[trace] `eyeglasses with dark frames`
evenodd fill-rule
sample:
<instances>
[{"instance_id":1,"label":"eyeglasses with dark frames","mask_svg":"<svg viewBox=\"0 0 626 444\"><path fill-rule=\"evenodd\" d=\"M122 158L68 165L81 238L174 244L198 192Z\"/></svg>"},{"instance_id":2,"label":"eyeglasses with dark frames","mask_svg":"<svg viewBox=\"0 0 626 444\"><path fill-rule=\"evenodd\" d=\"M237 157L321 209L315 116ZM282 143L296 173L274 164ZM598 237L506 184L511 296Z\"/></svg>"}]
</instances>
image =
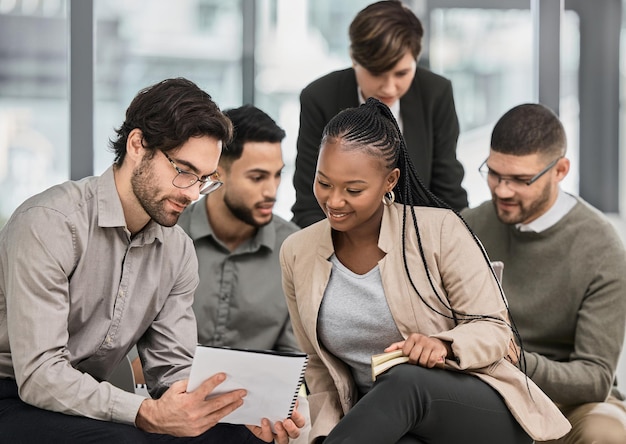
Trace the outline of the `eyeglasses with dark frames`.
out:
<instances>
[{"instance_id":1,"label":"eyeglasses with dark frames","mask_svg":"<svg viewBox=\"0 0 626 444\"><path fill-rule=\"evenodd\" d=\"M210 177L202 178L191 172L185 171L178 167L174 161L170 158L166 152L160 150L178 173L171 182L175 187L183 189L189 188L199 182L201 183L199 193L203 195L207 195L216 190L224 183L219 180L219 174L216 172L211 175L216 179Z\"/></svg>"},{"instance_id":2,"label":"eyeglasses with dark frames","mask_svg":"<svg viewBox=\"0 0 626 444\"><path fill-rule=\"evenodd\" d=\"M532 185L535 182L557 164L557 162L564 156L559 156L548 164L545 168L529 179L517 176L508 176L500 175L489 168L487 164L487 159L483 162L479 168L480 173L487 181L490 185L498 185L502 180L510 188L517 189Z\"/></svg>"}]
</instances>

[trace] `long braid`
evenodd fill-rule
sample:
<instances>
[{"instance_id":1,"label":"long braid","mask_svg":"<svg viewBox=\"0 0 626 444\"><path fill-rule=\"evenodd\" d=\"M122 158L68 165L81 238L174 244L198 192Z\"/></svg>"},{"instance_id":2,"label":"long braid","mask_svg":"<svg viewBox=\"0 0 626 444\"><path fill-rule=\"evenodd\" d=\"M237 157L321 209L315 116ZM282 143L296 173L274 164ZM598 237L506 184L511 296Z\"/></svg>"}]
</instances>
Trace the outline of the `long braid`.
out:
<instances>
[{"instance_id":1,"label":"long braid","mask_svg":"<svg viewBox=\"0 0 626 444\"><path fill-rule=\"evenodd\" d=\"M412 287L424 304L432 311L455 322L482 319L490 319L505 323L512 331L520 347L519 359L521 371L526 372L526 364L521 337L511 315L506 297L491 265L488 255L476 235L459 213L455 211L429 190L418 176L407 150L403 136L393 115L386 105L374 98L368 98L365 104L348 112L342 112L330 121L324 131L323 140L329 137L341 138L350 145L353 143L375 156L382 157L390 168L397 166L401 173L394 190L398 202L403 204L402 241L402 252L405 271ZM498 283L499 292L508 313L509 321L491 315L464 313L454 309L449 303L437 290L429 272L414 206L421 206L447 209L452 211L460 218L478 246L489 269ZM450 313L444 313L430 305L417 289L412 277L406 254L406 238L407 208L410 212L413 226L416 234L419 252L430 287L439 301ZM385 119L376 118L380 113Z\"/></svg>"}]
</instances>

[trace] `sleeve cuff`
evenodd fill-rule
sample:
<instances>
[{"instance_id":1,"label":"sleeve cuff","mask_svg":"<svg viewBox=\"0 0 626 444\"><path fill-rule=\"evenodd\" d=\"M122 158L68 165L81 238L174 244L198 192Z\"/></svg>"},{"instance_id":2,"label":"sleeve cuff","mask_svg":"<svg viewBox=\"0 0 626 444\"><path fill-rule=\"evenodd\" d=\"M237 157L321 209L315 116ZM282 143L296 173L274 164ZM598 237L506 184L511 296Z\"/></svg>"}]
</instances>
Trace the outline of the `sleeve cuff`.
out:
<instances>
[{"instance_id":1,"label":"sleeve cuff","mask_svg":"<svg viewBox=\"0 0 626 444\"><path fill-rule=\"evenodd\" d=\"M528 377L533 378L534 375L536 371L538 364L538 360L537 356L533 353L525 351L524 350L524 354L526 366L526 373Z\"/></svg>"},{"instance_id":2,"label":"sleeve cuff","mask_svg":"<svg viewBox=\"0 0 626 444\"><path fill-rule=\"evenodd\" d=\"M140 395L120 390L113 403L113 407L111 411L111 420L114 422L135 426L136 417L141 404L146 398Z\"/></svg>"}]
</instances>

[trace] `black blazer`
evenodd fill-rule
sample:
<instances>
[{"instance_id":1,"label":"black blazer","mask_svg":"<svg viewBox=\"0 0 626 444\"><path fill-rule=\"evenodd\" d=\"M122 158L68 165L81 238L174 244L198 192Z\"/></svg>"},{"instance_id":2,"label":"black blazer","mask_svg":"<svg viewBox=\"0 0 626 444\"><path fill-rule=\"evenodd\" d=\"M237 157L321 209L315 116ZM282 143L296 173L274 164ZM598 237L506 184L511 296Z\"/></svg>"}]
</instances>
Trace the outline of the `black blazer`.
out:
<instances>
[{"instance_id":1,"label":"black blazer","mask_svg":"<svg viewBox=\"0 0 626 444\"><path fill-rule=\"evenodd\" d=\"M403 123L403 133L410 156L422 181L434 194L459 211L468 206L467 195L461 184L465 172L456 157L456 145L459 133L459 128L450 81L423 68L417 67L415 77L410 88L400 100L400 110ZM356 77L353 68L348 68L325 75L308 85L300 94L301 109L295 170L293 181L296 193L296 201L292 208L295 223L303 228L325 217L313 194L313 184L319 147L324 125L341 110L359 105Z\"/></svg>"}]
</instances>

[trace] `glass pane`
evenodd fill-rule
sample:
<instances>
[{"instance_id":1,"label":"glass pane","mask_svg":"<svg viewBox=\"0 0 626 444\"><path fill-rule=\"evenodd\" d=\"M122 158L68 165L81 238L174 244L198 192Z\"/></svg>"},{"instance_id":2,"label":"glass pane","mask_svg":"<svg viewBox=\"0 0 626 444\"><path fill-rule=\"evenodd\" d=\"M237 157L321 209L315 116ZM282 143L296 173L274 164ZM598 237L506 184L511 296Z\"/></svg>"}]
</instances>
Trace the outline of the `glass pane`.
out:
<instances>
[{"instance_id":1,"label":"glass pane","mask_svg":"<svg viewBox=\"0 0 626 444\"><path fill-rule=\"evenodd\" d=\"M580 46L580 21L579 16L576 12L566 10L561 24L561 65L560 88L560 117L565 128L568 142L567 156L571 161L570 171L561 184L563 189L575 194L579 193L579 141L580 121L579 84Z\"/></svg>"},{"instance_id":2,"label":"glass pane","mask_svg":"<svg viewBox=\"0 0 626 444\"><path fill-rule=\"evenodd\" d=\"M9 0L0 0L0 52L2 56L0 64L0 190L0 228L16 207L27 198L69 177L68 98L68 63L67 4L65 0L48 0L44 2L32 2Z\"/></svg>"},{"instance_id":3,"label":"glass pane","mask_svg":"<svg viewBox=\"0 0 626 444\"><path fill-rule=\"evenodd\" d=\"M241 69L242 37L242 15L239 1L202 0L153 0L149 2L138 0L95 0L96 40L96 68L94 124L95 174L101 174L114 160L106 145L107 141L115 136L114 131L123 121L126 108L139 90L166 78L182 76L192 80L209 93L221 108L239 105L241 101L242 81Z\"/></svg>"},{"instance_id":4,"label":"glass pane","mask_svg":"<svg viewBox=\"0 0 626 444\"><path fill-rule=\"evenodd\" d=\"M292 218L291 207L296 198L292 183L296 152L296 142L299 125L299 93L308 83L332 71L350 66L348 28L355 15L373 1L369 0L260 0L256 2L257 14L256 67L257 71L255 104L274 118L287 134L282 146L285 166L274 212L288 220Z\"/></svg>"},{"instance_id":5,"label":"glass pane","mask_svg":"<svg viewBox=\"0 0 626 444\"><path fill-rule=\"evenodd\" d=\"M465 168L464 186L468 192L469 205L473 207L490 198L489 189L477 170L480 165L488 155L491 132L495 123L503 113L516 105L537 100L534 82L534 40L533 21L530 9L504 10L447 8L433 10L430 19L431 34L430 51L431 69L450 79L453 84L456 106L461 128L457 151L457 155ZM579 26L578 16L571 11L565 11L561 25L561 85L560 116L568 136L568 155L572 165L569 174L562 183L563 188L574 193L578 192L578 141L579 121L578 106Z\"/></svg>"},{"instance_id":6,"label":"glass pane","mask_svg":"<svg viewBox=\"0 0 626 444\"><path fill-rule=\"evenodd\" d=\"M491 197L486 184L477 170L488 154L491 131L496 121L502 114L515 105L536 100L534 91L533 24L530 10L495 10L450 8L446 9L436 9L432 12L430 23L431 28L430 57L431 69L452 81L461 131L456 154L465 167L464 187L468 192L470 208Z\"/></svg>"},{"instance_id":7,"label":"glass pane","mask_svg":"<svg viewBox=\"0 0 626 444\"><path fill-rule=\"evenodd\" d=\"M619 152L620 163L619 168L620 179L619 194L620 214L626 213L626 117L626 0L622 0L622 21L620 37L620 59L619 82L620 95L619 122L620 133ZM620 360L623 362L624 376L621 380L622 382L621 387L626 387L626 353L622 353ZM626 222L624 222L624 239L626 243Z\"/></svg>"}]
</instances>

